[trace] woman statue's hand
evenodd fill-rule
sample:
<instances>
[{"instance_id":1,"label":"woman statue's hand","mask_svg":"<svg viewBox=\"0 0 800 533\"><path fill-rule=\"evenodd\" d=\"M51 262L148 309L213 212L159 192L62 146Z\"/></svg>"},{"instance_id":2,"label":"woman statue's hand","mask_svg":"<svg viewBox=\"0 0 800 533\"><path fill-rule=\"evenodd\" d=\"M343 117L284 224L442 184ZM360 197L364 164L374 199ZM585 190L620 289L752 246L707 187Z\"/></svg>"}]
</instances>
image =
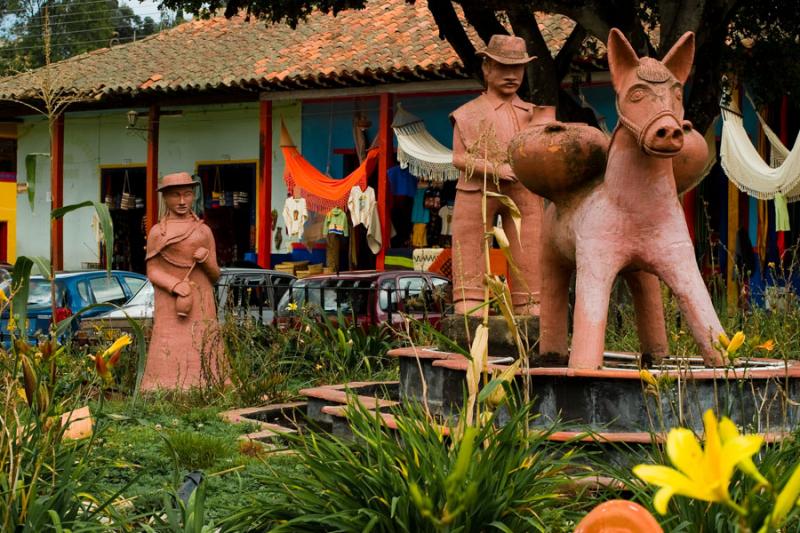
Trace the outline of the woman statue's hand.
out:
<instances>
[{"instance_id":1,"label":"woman statue's hand","mask_svg":"<svg viewBox=\"0 0 800 533\"><path fill-rule=\"evenodd\" d=\"M184 280L176 284L173 288L173 293L179 296L184 297L191 295L191 286L188 281Z\"/></svg>"},{"instance_id":2,"label":"woman statue's hand","mask_svg":"<svg viewBox=\"0 0 800 533\"><path fill-rule=\"evenodd\" d=\"M193 254L193 258L196 262L201 263L207 259L210 251L206 248L201 246L196 249Z\"/></svg>"}]
</instances>

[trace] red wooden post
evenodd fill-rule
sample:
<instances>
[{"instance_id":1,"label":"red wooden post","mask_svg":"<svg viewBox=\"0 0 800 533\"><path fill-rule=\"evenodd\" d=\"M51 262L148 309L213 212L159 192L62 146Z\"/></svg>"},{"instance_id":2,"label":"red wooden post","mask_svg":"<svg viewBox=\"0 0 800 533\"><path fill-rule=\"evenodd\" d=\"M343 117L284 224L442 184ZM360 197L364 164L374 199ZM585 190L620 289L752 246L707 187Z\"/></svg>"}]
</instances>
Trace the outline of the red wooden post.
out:
<instances>
[{"instance_id":1,"label":"red wooden post","mask_svg":"<svg viewBox=\"0 0 800 533\"><path fill-rule=\"evenodd\" d=\"M257 229L257 244L258 264L264 268L269 268L271 264L271 232L272 176L272 101L262 100L260 104L259 121L260 143L259 156L260 178L258 206L258 215L259 225Z\"/></svg>"},{"instance_id":2,"label":"red wooden post","mask_svg":"<svg viewBox=\"0 0 800 533\"><path fill-rule=\"evenodd\" d=\"M378 170L377 195L377 207L381 226L382 240L382 247L376 259L376 269L385 270L385 251L390 245L390 212L388 184L388 170L393 163L393 140L391 127L392 117L392 96L388 93L382 93L380 97L379 118L379 129L378 133L380 150Z\"/></svg>"},{"instance_id":3,"label":"red wooden post","mask_svg":"<svg viewBox=\"0 0 800 533\"><path fill-rule=\"evenodd\" d=\"M158 156L159 134L160 110L157 105L151 105L148 114L148 126L146 170L146 229L148 233L151 227L157 223L159 214L158 197Z\"/></svg>"},{"instance_id":4,"label":"red wooden post","mask_svg":"<svg viewBox=\"0 0 800 533\"><path fill-rule=\"evenodd\" d=\"M788 97L784 95L781 101L780 114L779 135L782 142L787 147L789 142L788 125ZM786 249L785 232L781 231L778 231L776 236L779 259L782 261Z\"/></svg>"},{"instance_id":5,"label":"red wooden post","mask_svg":"<svg viewBox=\"0 0 800 533\"><path fill-rule=\"evenodd\" d=\"M64 156L64 115L60 114L51 125L51 157L50 161L51 195L51 209L56 209L62 207L64 203L63 194L64 188L63 183L64 175L63 170ZM63 255L63 218L51 219L51 231L50 248L52 267L55 272L64 269Z\"/></svg>"}]
</instances>

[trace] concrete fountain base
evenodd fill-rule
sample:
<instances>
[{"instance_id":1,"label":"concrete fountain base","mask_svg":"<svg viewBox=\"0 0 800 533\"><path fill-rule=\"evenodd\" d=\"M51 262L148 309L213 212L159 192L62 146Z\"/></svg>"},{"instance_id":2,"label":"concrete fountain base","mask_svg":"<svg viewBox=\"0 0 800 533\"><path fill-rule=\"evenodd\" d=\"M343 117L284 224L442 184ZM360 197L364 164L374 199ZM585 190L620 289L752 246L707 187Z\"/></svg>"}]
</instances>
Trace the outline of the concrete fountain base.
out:
<instances>
[{"instance_id":1,"label":"concrete fountain base","mask_svg":"<svg viewBox=\"0 0 800 533\"><path fill-rule=\"evenodd\" d=\"M516 381L520 387L524 386L524 374L528 376L531 395L534 400L533 411L539 415L532 423L537 426L548 426L557 419L564 422L568 431L557 438L573 438L589 429L608 441L647 442L672 427L683 425L702 432L702 413L710 408L733 419L739 425L773 439L792 431L800 420L800 366L799 362L768 359L754 359L733 368L713 369L704 367L700 358L666 358L660 367L649 369L658 386L650 385L641 379L635 353L607 352L603 368L596 370L576 370L560 367L541 367L518 371ZM400 401L422 401L423 377L427 388L427 403L435 414L442 417L455 417L465 398L465 376L468 360L460 355L429 348L402 348L389 352L400 361ZM502 371L511 358L490 358L490 371Z\"/></svg>"}]
</instances>

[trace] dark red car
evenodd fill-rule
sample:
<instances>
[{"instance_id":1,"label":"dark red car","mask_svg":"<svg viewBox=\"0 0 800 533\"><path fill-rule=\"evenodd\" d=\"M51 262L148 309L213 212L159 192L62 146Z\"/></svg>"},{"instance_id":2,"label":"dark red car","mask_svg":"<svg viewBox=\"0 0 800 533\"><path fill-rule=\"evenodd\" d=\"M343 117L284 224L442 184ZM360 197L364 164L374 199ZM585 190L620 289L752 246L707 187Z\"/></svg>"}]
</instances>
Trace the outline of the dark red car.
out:
<instances>
[{"instance_id":1,"label":"dark red car","mask_svg":"<svg viewBox=\"0 0 800 533\"><path fill-rule=\"evenodd\" d=\"M317 275L295 280L290 288L283 296L277 307L278 325L288 325L301 309L313 313L324 313L333 320L341 316L363 326L386 324L397 326L401 324L405 315L437 325L443 316L450 312L452 297L452 287L449 278L428 272L406 271L354 271L335 274Z\"/></svg>"}]
</instances>

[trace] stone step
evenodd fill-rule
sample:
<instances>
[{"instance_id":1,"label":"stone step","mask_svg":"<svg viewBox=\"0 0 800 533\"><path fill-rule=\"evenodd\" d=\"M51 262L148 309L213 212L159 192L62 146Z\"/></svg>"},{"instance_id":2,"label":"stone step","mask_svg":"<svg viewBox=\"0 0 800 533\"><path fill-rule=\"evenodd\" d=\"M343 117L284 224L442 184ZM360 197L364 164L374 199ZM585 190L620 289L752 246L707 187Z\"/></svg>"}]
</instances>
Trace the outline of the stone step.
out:
<instances>
[{"instance_id":1,"label":"stone step","mask_svg":"<svg viewBox=\"0 0 800 533\"><path fill-rule=\"evenodd\" d=\"M389 382L354 382L337 385L328 385L304 389L298 392L309 400L306 412L308 419L318 425L322 429L332 431L334 422L330 415L324 411L324 407L335 406L344 406L355 400L370 410L385 410L398 405L398 401L382 398L375 395L381 392L390 392L397 389L399 382L391 381ZM363 394L371 391L373 395Z\"/></svg>"}]
</instances>

